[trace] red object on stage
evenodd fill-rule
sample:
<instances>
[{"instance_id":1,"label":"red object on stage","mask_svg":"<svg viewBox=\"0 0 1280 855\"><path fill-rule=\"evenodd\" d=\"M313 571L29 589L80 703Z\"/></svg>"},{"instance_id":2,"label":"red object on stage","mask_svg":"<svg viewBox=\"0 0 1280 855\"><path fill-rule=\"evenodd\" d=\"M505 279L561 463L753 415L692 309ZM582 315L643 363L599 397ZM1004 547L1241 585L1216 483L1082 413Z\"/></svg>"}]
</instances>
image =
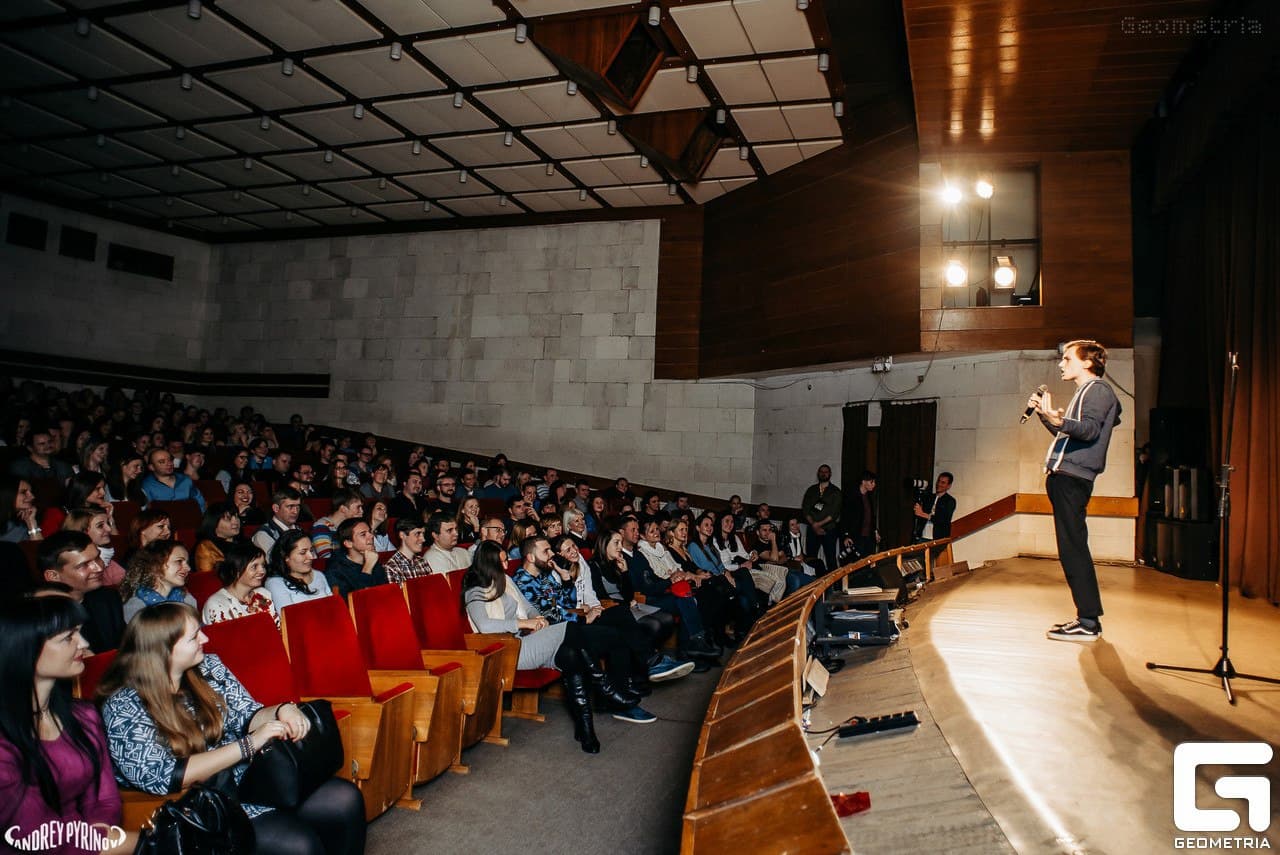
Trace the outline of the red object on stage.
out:
<instances>
[{"instance_id":1,"label":"red object on stage","mask_svg":"<svg viewBox=\"0 0 1280 855\"><path fill-rule=\"evenodd\" d=\"M841 818L869 810L871 805L869 792L859 791L850 794L838 793L831 794L830 797L837 814Z\"/></svg>"}]
</instances>

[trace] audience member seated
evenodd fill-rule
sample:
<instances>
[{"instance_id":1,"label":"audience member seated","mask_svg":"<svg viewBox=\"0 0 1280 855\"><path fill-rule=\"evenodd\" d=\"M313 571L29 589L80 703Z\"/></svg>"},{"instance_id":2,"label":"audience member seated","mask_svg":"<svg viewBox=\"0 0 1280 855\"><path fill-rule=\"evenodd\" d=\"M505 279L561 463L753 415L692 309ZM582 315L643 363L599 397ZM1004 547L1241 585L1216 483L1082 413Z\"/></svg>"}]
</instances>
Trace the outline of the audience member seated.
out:
<instances>
[{"instance_id":1,"label":"audience member seated","mask_svg":"<svg viewBox=\"0 0 1280 855\"><path fill-rule=\"evenodd\" d=\"M774 528L776 533L779 528L779 523L771 518L771 507L766 503L761 503L756 506L754 515L745 523L745 530L754 530L761 524L767 522L771 524Z\"/></svg>"},{"instance_id":2,"label":"audience member seated","mask_svg":"<svg viewBox=\"0 0 1280 855\"><path fill-rule=\"evenodd\" d=\"M292 702L265 707L256 702L216 656L204 654L205 638L193 609L177 603L167 603L144 611L128 626L119 654L105 675L99 690L111 757L124 784L158 795L171 794L230 769L233 785L238 785L253 756L274 739L301 740L309 731L310 721ZM266 853L304 853L308 855L356 855L363 852L366 828L362 795L352 782L336 777L327 781L294 811L244 803L243 807L255 827L256 851Z\"/></svg>"},{"instance_id":3,"label":"audience member seated","mask_svg":"<svg viewBox=\"0 0 1280 855\"><path fill-rule=\"evenodd\" d=\"M505 546L506 529L501 519L497 517L486 517L481 520L478 540L467 550L473 559L477 548L480 542L492 542L496 544L503 554L504 565L510 558Z\"/></svg>"},{"instance_id":4,"label":"audience member seated","mask_svg":"<svg viewBox=\"0 0 1280 855\"><path fill-rule=\"evenodd\" d=\"M101 652L118 647L125 626L120 595L115 589L103 587L103 569L97 548L88 536L81 532L64 530L53 534L40 544L37 554L37 569L46 581L66 585L69 589L68 596L83 606L87 616L80 631L94 651Z\"/></svg>"},{"instance_id":5,"label":"audience member seated","mask_svg":"<svg viewBox=\"0 0 1280 855\"><path fill-rule=\"evenodd\" d=\"M334 536L335 549L330 554L326 568L326 575L334 590L345 599L350 592L388 582L385 568L378 559L378 554L374 547L374 536L368 524L362 519L357 518L344 521L338 528Z\"/></svg>"},{"instance_id":6,"label":"audience member seated","mask_svg":"<svg viewBox=\"0 0 1280 855\"><path fill-rule=\"evenodd\" d=\"M264 554L268 553L275 542L284 532L298 528L297 521L301 507L301 496L296 490L287 486L279 486L274 491L272 497L272 519L261 525L252 537L252 541Z\"/></svg>"},{"instance_id":7,"label":"audience member seated","mask_svg":"<svg viewBox=\"0 0 1280 855\"><path fill-rule=\"evenodd\" d=\"M170 517L164 510L146 509L137 514L131 522L126 542L126 553L123 563L127 566L130 556L139 549L159 540L169 540L172 536L172 529Z\"/></svg>"},{"instance_id":8,"label":"audience member seated","mask_svg":"<svg viewBox=\"0 0 1280 855\"><path fill-rule=\"evenodd\" d=\"M770 601L775 602L783 596L797 590L809 581L809 577L800 569L787 566L790 557L780 543L773 522L766 517L757 521L754 531L758 541L759 564L757 570L771 579L782 581L784 591L778 592L775 587Z\"/></svg>"},{"instance_id":9,"label":"audience member seated","mask_svg":"<svg viewBox=\"0 0 1280 855\"><path fill-rule=\"evenodd\" d=\"M88 618L81 605L68 596L51 595L0 602L0 733L0 823L15 851L56 851L62 853L130 852L137 839L132 833L124 839L109 829L122 823L121 799L114 777L101 717L91 702L72 700L71 681L83 672L89 647L80 630ZM76 841L52 847L43 835L73 825L83 824Z\"/></svg>"},{"instance_id":10,"label":"audience member seated","mask_svg":"<svg viewBox=\"0 0 1280 855\"><path fill-rule=\"evenodd\" d=\"M426 527L433 544L424 554L423 558L434 573L446 573L469 567L472 561L471 552L458 546L458 524L447 512L436 512L430 517Z\"/></svg>"},{"instance_id":11,"label":"audience member seated","mask_svg":"<svg viewBox=\"0 0 1280 855\"><path fill-rule=\"evenodd\" d=\"M15 543L31 540L42 540L44 535L39 523L34 493L30 484L27 480L11 475L2 475L0 479L0 514L3 514L3 523L0 527L0 541Z\"/></svg>"},{"instance_id":12,"label":"audience member seated","mask_svg":"<svg viewBox=\"0 0 1280 855\"><path fill-rule=\"evenodd\" d=\"M230 466L226 469L220 471L214 476L222 485L225 491L230 495L233 483L252 481L252 475L248 467L250 454L246 448L238 448L234 452Z\"/></svg>"},{"instance_id":13,"label":"audience member seated","mask_svg":"<svg viewBox=\"0 0 1280 855\"><path fill-rule=\"evenodd\" d=\"M100 558L104 567L103 586L118 586L123 579L125 570L122 564L115 560L115 549L111 546L112 534L107 515L102 509L94 507L86 507L71 511L62 524L62 529L81 532L89 536L94 545L98 548Z\"/></svg>"},{"instance_id":14,"label":"audience member seated","mask_svg":"<svg viewBox=\"0 0 1280 855\"><path fill-rule=\"evenodd\" d=\"M457 500L474 497L478 498L478 493L479 487L477 474L474 469L465 469L459 474L456 495Z\"/></svg>"},{"instance_id":15,"label":"audience member seated","mask_svg":"<svg viewBox=\"0 0 1280 855\"><path fill-rule=\"evenodd\" d=\"M144 469L144 458L130 449L120 460L112 462L109 466L107 478L108 500L112 502L131 501L141 506L146 504L147 499L142 490L141 481Z\"/></svg>"},{"instance_id":16,"label":"audience member seated","mask_svg":"<svg viewBox=\"0 0 1280 855\"><path fill-rule=\"evenodd\" d=\"M39 525L42 531L50 533L59 529L70 510L88 507L97 507L103 509L114 532L114 522L112 518L112 507L106 497L106 480L101 474L90 472L74 474L64 491L62 506L47 508L41 518Z\"/></svg>"},{"instance_id":17,"label":"audience member seated","mask_svg":"<svg viewBox=\"0 0 1280 855\"><path fill-rule=\"evenodd\" d=\"M410 579L429 575L433 572L422 555L426 542L426 525L419 519L409 517L396 520L395 527L400 543L395 553L384 562L389 582L398 584Z\"/></svg>"},{"instance_id":18,"label":"audience member seated","mask_svg":"<svg viewBox=\"0 0 1280 855\"><path fill-rule=\"evenodd\" d=\"M758 573L759 555L754 549L749 551L735 530L736 520L731 512L726 511L715 517L715 535L711 539L726 572L735 573L737 578L741 578L744 573L749 574L753 582L754 587L767 597L776 585L780 584L785 588L785 582ZM756 612L763 611L763 604L758 604Z\"/></svg>"},{"instance_id":19,"label":"audience member seated","mask_svg":"<svg viewBox=\"0 0 1280 855\"><path fill-rule=\"evenodd\" d=\"M679 618L679 629L681 648L689 656L705 660L718 658L719 652L706 635L702 615L687 583L683 583L683 587L673 587L672 583L656 574L648 561L638 550L641 528L633 515L624 519L620 528L622 539L621 547L630 581L636 593L643 594L647 603Z\"/></svg>"},{"instance_id":20,"label":"audience member seated","mask_svg":"<svg viewBox=\"0 0 1280 855\"><path fill-rule=\"evenodd\" d=\"M107 477L110 469L108 459L110 444L105 438L90 436L82 447L79 456L78 472L95 472Z\"/></svg>"},{"instance_id":21,"label":"audience member seated","mask_svg":"<svg viewBox=\"0 0 1280 855\"><path fill-rule=\"evenodd\" d=\"M688 551L696 566L714 576L714 584L721 586L731 593L736 609L733 616L733 621L739 639L745 635L761 611L753 578L748 570L725 567L715 540L716 515L708 510L700 516L689 542Z\"/></svg>"},{"instance_id":22,"label":"audience member seated","mask_svg":"<svg viewBox=\"0 0 1280 855\"><path fill-rule=\"evenodd\" d=\"M331 493L350 488L349 476L352 475L346 454L336 453L333 461L325 476L325 491Z\"/></svg>"},{"instance_id":23,"label":"audience member seated","mask_svg":"<svg viewBox=\"0 0 1280 855\"><path fill-rule=\"evenodd\" d=\"M268 612L279 626L279 616L270 592L263 587L266 577L266 558L259 548L254 544L236 543L228 545L216 572L225 587L210 596L204 605L202 612L202 623L209 624L229 620L261 612Z\"/></svg>"},{"instance_id":24,"label":"audience member seated","mask_svg":"<svg viewBox=\"0 0 1280 855\"><path fill-rule=\"evenodd\" d=\"M587 527L586 516L574 503L568 502L561 518L563 534L572 538L575 542L579 549L587 548L590 538Z\"/></svg>"},{"instance_id":25,"label":"audience member seated","mask_svg":"<svg viewBox=\"0 0 1280 855\"><path fill-rule=\"evenodd\" d=\"M460 543L475 543L479 538L481 522L481 512L479 500L471 495L460 500L458 513L455 519L458 527L458 539Z\"/></svg>"},{"instance_id":26,"label":"audience member seated","mask_svg":"<svg viewBox=\"0 0 1280 855\"><path fill-rule=\"evenodd\" d=\"M624 476L616 479L614 485L601 493L609 516L618 516L624 513L629 513L634 511L635 494L630 490L630 482Z\"/></svg>"},{"instance_id":27,"label":"audience member seated","mask_svg":"<svg viewBox=\"0 0 1280 855\"><path fill-rule=\"evenodd\" d=\"M554 667L562 672L566 698L574 725L575 738L586 753L599 753L600 745L595 733L590 694L590 665L582 651L579 623L551 624L532 607L505 574L505 565L500 547L490 542L481 542L477 547L475 560L463 578L463 602L473 630L483 633L504 633L521 636L517 667L522 670Z\"/></svg>"},{"instance_id":28,"label":"audience member seated","mask_svg":"<svg viewBox=\"0 0 1280 855\"><path fill-rule=\"evenodd\" d=\"M341 487L332 494L330 514L315 521L311 531L311 542L318 558L327 559L333 550L334 533L345 521L361 518L364 512L363 503L358 492L350 487Z\"/></svg>"},{"instance_id":29,"label":"audience member seated","mask_svg":"<svg viewBox=\"0 0 1280 855\"><path fill-rule=\"evenodd\" d=\"M374 464L370 472L370 480L360 486L360 493L363 498L368 499L378 498L388 500L394 498L395 494L394 488L389 482L390 468L388 464L379 462Z\"/></svg>"},{"instance_id":30,"label":"audience member seated","mask_svg":"<svg viewBox=\"0 0 1280 855\"><path fill-rule=\"evenodd\" d=\"M49 427L37 427L28 434L26 440L27 455L14 460L9 466L9 474L30 482L40 480L55 480L60 484L65 484L72 475L72 466L54 455L56 450Z\"/></svg>"},{"instance_id":31,"label":"audience member seated","mask_svg":"<svg viewBox=\"0 0 1280 855\"><path fill-rule=\"evenodd\" d=\"M458 507L456 499L456 478L447 471L438 475L435 482L434 497L426 503L427 510L431 513L444 512L451 516L456 516Z\"/></svg>"},{"instance_id":32,"label":"audience member seated","mask_svg":"<svg viewBox=\"0 0 1280 855\"><path fill-rule=\"evenodd\" d=\"M270 447L266 438L257 436L248 443L249 458L247 468L255 480L270 480L274 460L270 455Z\"/></svg>"},{"instance_id":33,"label":"audience member seated","mask_svg":"<svg viewBox=\"0 0 1280 855\"><path fill-rule=\"evenodd\" d=\"M203 471L207 461L206 450L200 445L188 444L183 447L183 465L182 474L194 482L204 479L206 475Z\"/></svg>"},{"instance_id":34,"label":"audience member seated","mask_svg":"<svg viewBox=\"0 0 1280 855\"><path fill-rule=\"evenodd\" d=\"M394 551L395 547L391 539L387 526L389 516L387 499L377 499L370 504L365 518L374 534L374 550L381 553Z\"/></svg>"},{"instance_id":35,"label":"audience member seated","mask_svg":"<svg viewBox=\"0 0 1280 855\"><path fill-rule=\"evenodd\" d=\"M748 515L745 507L739 495L735 494L729 498L729 507L727 512L732 516L735 530L743 530L746 526Z\"/></svg>"},{"instance_id":36,"label":"audience member seated","mask_svg":"<svg viewBox=\"0 0 1280 855\"><path fill-rule=\"evenodd\" d=\"M292 604L333 595L325 573L314 568L315 555L311 539L302 531L294 530L285 533L275 544L268 560L268 577L265 583L278 611Z\"/></svg>"},{"instance_id":37,"label":"audience member seated","mask_svg":"<svg viewBox=\"0 0 1280 855\"><path fill-rule=\"evenodd\" d=\"M591 562L591 578L598 599L607 599L626 606L643 629L650 634L653 648L661 650L667 639L675 632L675 618L654 606L637 601L627 567L626 556L622 549L622 536L620 532L605 530L597 537Z\"/></svg>"},{"instance_id":38,"label":"audience member seated","mask_svg":"<svg viewBox=\"0 0 1280 855\"><path fill-rule=\"evenodd\" d=\"M128 561L125 578L120 587L120 595L124 599L123 614L126 623L146 607L166 602L184 603L193 607L197 606L194 597L185 590L186 579L190 572L186 548L174 540L157 540L135 552Z\"/></svg>"},{"instance_id":39,"label":"audience member seated","mask_svg":"<svg viewBox=\"0 0 1280 855\"><path fill-rule=\"evenodd\" d=\"M734 615L735 601L733 588L721 583L722 576L698 566L689 550L689 528L687 520L681 517L665 533L665 550L657 540L661 529L659 524L652 520L643 524L640 549L659 575L666 568L674 568L668 578L683 578L691 584L700 609L704 617L708 635L719 643L726 646L736 643L739 639L730 637L726 626Z\"/></svg>"},{"instance_id":40,"label":"audience member seated","mask_svg":"<svg viewBox=\"0 0 1280 855\"><path fill-rule=\"evenodd\" d=\"M249 526L260 526L267 521L266 514L256 505L256 496L252 484L247 481L239 481L234 483L229 493L230 501L234 507L242 529Z\"/></svg>"},{"instance_id":41,"label":"audience member seated","mask_svg":"<svg viewBox=\"0 0 1280 855\"><path fill-rule=\"evenodd\" d=\"M519 494L518 490L512 483L512 479L509 471L500 468L493 472L491 481L479 489L476 494L478 498L494 498L506 501Z\"/></svg>"},{"instance_id":42,"label":"audience member seated","mask_svg":"<svg viewBox=\"0 0 1280 855\"><path fill-rule=\"evenodd\" d=\"M202 573L215 571L227 548L233 544L245 542L241 535L241 522L234 505L229 502L210 506L204 513L200 527L197 532L197 541L194 553L194 571Z\"/></svg>"},{"instance_id":43,"label":"audience member seated","mask_svg":"<svg viewBox=\"0 0 1280 855\"><path fill-rule=\"evenodd\" d=\"M398 520L408 518L422 521L425 504L419 500L422 489L422 477L418 472L410 470L406 474L401 483L401 491L390 502L388 509L389 514Z\"/></svg>"},{"instance_id":44,"label":"audience member seated","mask_svg":"<svg viewBox=\"0 0 1280 855\"><path fill-rule=\"evenodd\" d=\"M600 493L591 497L588 511L586 517L587 531L590 536L595 537L608 528L606 521L609 514L605 499Z\"/></svg>"},{"instance_id":45,"label":"audience member seated","mask_svg":"<svg viewBox=\"0 0 1280 855\"><path fill-rule=\"evenodd\" d=\"M153 449L148 454L148 465L150 472L142 481L142 489L149 501L165 501L194 500L203 512L206 506L205 500L191 479L175 470L172 456L167 449Z\"/></svg>"}]
</instances>

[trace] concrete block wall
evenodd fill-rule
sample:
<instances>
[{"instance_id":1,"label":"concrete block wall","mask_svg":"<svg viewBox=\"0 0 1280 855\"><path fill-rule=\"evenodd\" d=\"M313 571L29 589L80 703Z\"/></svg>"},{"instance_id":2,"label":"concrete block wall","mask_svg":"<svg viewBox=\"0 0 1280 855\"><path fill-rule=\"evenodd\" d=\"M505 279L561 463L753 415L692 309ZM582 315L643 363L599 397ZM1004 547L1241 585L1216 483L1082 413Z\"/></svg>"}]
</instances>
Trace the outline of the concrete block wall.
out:
<instances>
[{"instance_id":1,"label":"concrete block wall","mask_svg":"<svg viewBox=\"0 0 1280 855\"><path fill-rule=\"evenodd\" d=\"M283 406L314 420L488 453L503 451L515 458L721 496L750 493L755 415L752 387L732 382L654 381L653 372L659 221L625 221L225 245L216 249L222 274L215 286L207 338L208 370L330 371L333 393L325 401L251 402L273 417L285 417Z\"/></svg>"},{"instance_id":2,"label":"concrete block wall","mask_svg":"<svg viewBox=\"0 0 1280 855\"><path fill-rule=\"evenodd\" d=\"M975 356L939 358L931 362L897 363L888 375L872 375L867 368L767 378L757 392L752 494L757 500L796 506L822 462L840 472L843 404L883 396L886 388L904 399L937 398L938 414L934 472L952 471L958 517L1012 493L1043 493L1043 461L1051 436L1035 421L1017 424L1028 394L1041 383L1047 384L1057 406L1064 406L1075 387L1058 379L1055 351L1018 351ZM958 559L979 561L1021 554L1057 554L1050 516L1021 515L968 537L955 547ZM1131 496L1133 492L1133 400L1119 392L1123 413L1110 445L1107 468L1095 486L1095 496ZM1091 545L1097 558L1128 561L1134 557L1134 523L1128 520L1097 519L1090 521ZM1111 351L1107 373L1126 389L1134 389L1132 351Z\"/></svg>"},{"instance_id":3,"label":"concrete block wall","mask_svg":"<svg viewBox=\"0 0 1280 855\"><path fill-rule=\"evenodd\" d=\"M0 329L0 340L10 349L161 367L201 369L210 278L216 274L210 245L37 202L20 196L0 196L0 227L6 227L11 211L44 219L50 223L44 252L0 242ZM175 257L173 282L107 269L107 246L111 241ZM91 262L67 258L58 253L60 232L63 225L97 233L97 259Z\"/></svg>"}]
</instances>

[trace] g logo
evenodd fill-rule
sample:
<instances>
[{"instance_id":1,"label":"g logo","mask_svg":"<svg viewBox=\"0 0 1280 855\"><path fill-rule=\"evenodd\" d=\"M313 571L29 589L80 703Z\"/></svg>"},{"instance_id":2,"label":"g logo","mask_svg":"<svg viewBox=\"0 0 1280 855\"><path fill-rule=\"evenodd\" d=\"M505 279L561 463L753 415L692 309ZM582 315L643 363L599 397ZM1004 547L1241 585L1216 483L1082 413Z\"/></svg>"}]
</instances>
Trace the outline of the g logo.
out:
<instances>
[{"instance_id":1,"label":"g logo","mask_svg":"<svg viewBox=\"0 0 1280 855\"><path fill-rule=\"evenodd\" d=\"M1270 762L1273 755L1272 746L1261 742L1229 743L1187 742L1177 746L1174 753L1174 822L1178 829L1189 832L1228 832L1236 830L1240 824L1240 817L1234 809L1200 809L1195 803L1196 767L1203 765L1262 765ZM1246 799L1249 828L1258 833L1266 831L1270 820L1270 780L1264 776L1225 776L1215 782L1215 791L1221 798Z\"/></svg>"}]
</instances>

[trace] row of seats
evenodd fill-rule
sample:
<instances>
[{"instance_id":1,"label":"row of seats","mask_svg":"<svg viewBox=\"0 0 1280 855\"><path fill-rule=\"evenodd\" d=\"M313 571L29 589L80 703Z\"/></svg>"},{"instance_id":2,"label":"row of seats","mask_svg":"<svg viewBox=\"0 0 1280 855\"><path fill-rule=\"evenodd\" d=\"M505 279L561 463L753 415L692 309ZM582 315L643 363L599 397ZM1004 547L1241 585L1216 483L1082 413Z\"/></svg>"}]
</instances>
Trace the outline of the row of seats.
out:
<instances>
[{"instance_id":1,"label":"row of seats","mask_svg":"<svg viewBox=\"0 0 1280 855\"><path fill-rule=\"evenodd\" d=\"M353 592L348 604L335 595L282 608L280 630L265 612L206 626L207 652L217 654L259 702L265 705L316 698L328 698L339 715L345 755L342 774L352 780L364 794L367 820L397 804L417 809L411 789L447 771L466 772L461 751L482 741L507 745L501 731L504 695L512 694L510 715L538 718L538 691L559 678L557 671L517 672L520 640L514 636L471 633L459 608L462 570ZM135 792L124 792L126 827L139 828L163 798ZM75 687L79 697L93 697L99 680L117 652L109 651L93 656Z\"/></svg>"}]
</instances>

